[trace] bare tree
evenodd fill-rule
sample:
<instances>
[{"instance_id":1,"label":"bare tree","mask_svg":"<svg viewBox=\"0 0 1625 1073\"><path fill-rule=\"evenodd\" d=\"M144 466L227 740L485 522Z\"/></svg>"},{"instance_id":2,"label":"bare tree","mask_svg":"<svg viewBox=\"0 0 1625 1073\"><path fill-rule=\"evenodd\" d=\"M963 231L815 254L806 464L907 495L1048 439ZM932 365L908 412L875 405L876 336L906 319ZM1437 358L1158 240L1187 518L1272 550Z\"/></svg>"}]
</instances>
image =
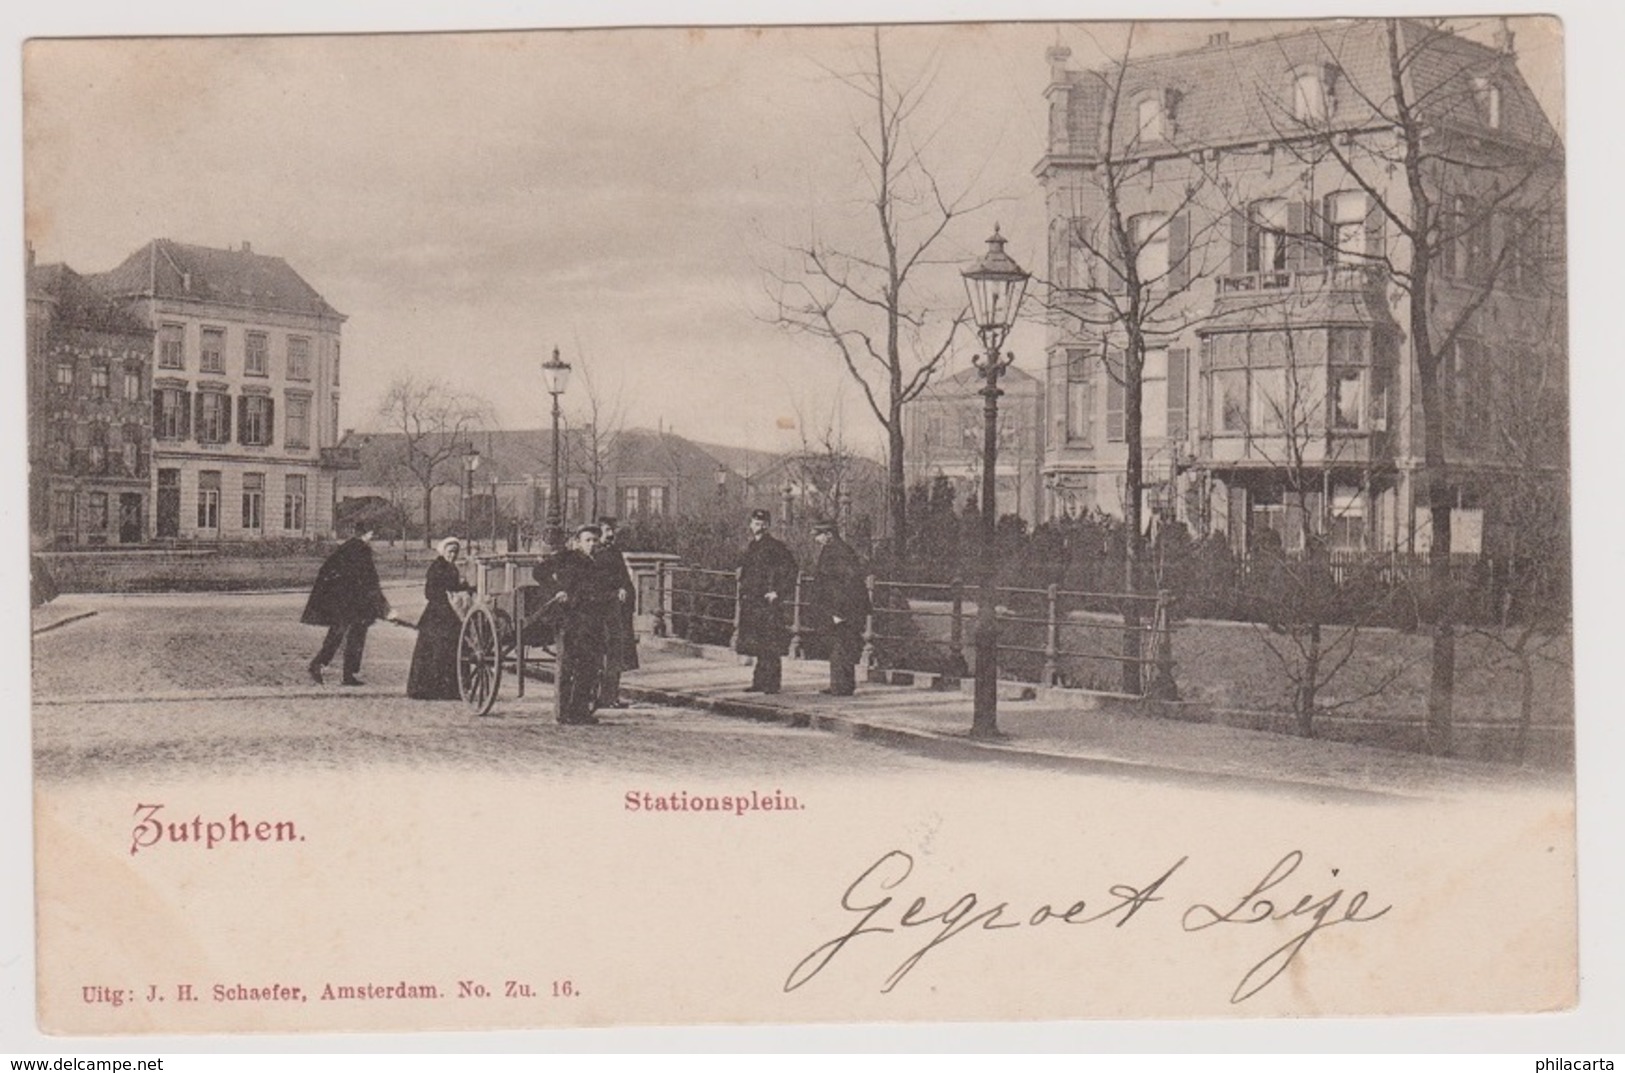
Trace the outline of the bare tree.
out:
<instances>
[{"instance_id":1,"label":"bare tree","mask_svg":"<svg viewBox=\"0 0 1625 1073\"><path fill-rule=\"evenodd\" d=\"M613 472L617 445L625 426L625 408L622 386L618 381L612 389L593 378L591 362L579 358L576 367L581 379L585 401L570 412L568 424L576 430L569 442L564 461L568 469L586 482L591 504L591 516L597 518L604 510L601 497ZM577 352L582 350L578 339Z\"/></svg>"},{"instance_id":2,"label":"bare tree","mask_svg":"<svg viewBox=\"0 0 1625 1073\"><path fill-rule=\"evenodd\" d=\"M898 80L888 66L878 26L872 33L872 63L855 73L830 72L861 98L871 117L853 131L861 149L873 228L866 238L847 244L815 231L805 242L788 246L792 266L765 272L774 323L789 331L803 332L831 343L887 437L889 533L897 555L903 554L907 522L903 414L906 406L927 388L950 353L965 315L956 272L952 281L957 296L951 303L931 300L920 279L931 267L951 263L939 251L955 221L987 203L972 200L969 191L947 193L925 155L937 132L915 130L932 83L929 74Z\"/></svg>"},{"instance_id":3,"label":"bare tree","mask_svg":"<svg viewBox=\"0 0 1625 1073\"><path fill-rule=\"evenodd\" d=\"M1285 528L1304 534L1301 549L1287 549L1276 532L1266 529L1267 540L1259 540L1248 562L1251 590L1261 596L1255 609L1259 638L1276 662L1289 685L1299 734L1312 738L1317 714L1383 693L1407 668L1396 662L1353 693L1327 705L1321 694L1352 663L1364 631L1384 617L1397 594L1391 586L1341 586L1333 573L1328 542L1314 531L1339 520L1339 507L1325 496L1324 474L1346 460L1348 441L1337 436L1338 425L1353 426L1364 403L1363 393L1346 396L1327 382L1324 333L1292 329L1290 314L1283 326L1284 359L1275 382L1257 395L1263 405L1256 448L1282 479Z\"/></svg>"},{"instance_id":4,"label":"bare tree","mask_svg":"<svg viewBox=\"0 0 1625 1073\"><path fill-rule=\"evenodd\" d=\"M1559 138L1512 70L1511 36L1504 27L1494 50L1465 41L1441 21L1387 19L1379 23L1382 57L1379 76L1364 80L1349 73L1362 68L1344 59L1355 47L1369 49L1370 23L1321 34L1316 96L1268 102L1283 144L1306 165L1333 167L1349 193L1361 195L1369 223L1352 223L1380 236L1378 242L1345 242L1338 218L1311 224L1304 237L1322 243L1341 265L1373 272L1399 297L1421 411L1421 471L1429 511L1432 659L1427 718L1428 751L1450 752L1458 613L1451 584L1452 512L1457 504L1456 457L1480 455L1484 372L1478 341L1494 332L1490 314L1529 315L1526 310L1497 307L1544 259L1541 251L1560 234L1563 163ZM1327 91L1337 93L1337 109L1328 106ZM1463 356L1476 353L1480 369Z\"/></svg>"},{"instance_id":5,"label":"bare tree","mask_svg":"<svg viewBox=\"0 0 1625 1073\"><path fill-rule=\"evenodd\" d=\"M1213 304L1191 300L1193 290L1226 268L1229 247L1222 193L1209 173L1200 147L1181 148L1179 91L1161 87L1148 97L1132 84L1134 29L1131 25L1118 62L1085 74L1087 95L1098 102L1100 122L1096 144L1083 147L1084 164L1069 170L1058 186L1060 213L1052 239L1049 311L1062 327L1085 342L1105 368L1109 393L1121 396L1121 431L1108 427L1108 439L1121 435L1126 453L1123 498L1125 525L1124 591L1137 594L1145 583L1143 510L1146 460L1144 394L1147 354L1168 348L1214 312ZM1141 672L1137 601L1127 600L1123 689L1138 693ZM1170 427L1164 431L1170 444L1184 441L1187 429Z\"/></svg>"},{"instance_id":6,"label":"bare tree","mask_svg":"<svg viewBox=\"0 0 1625 1073\"><path fill-rule=\"evenodd\" d=\"M433 492L438 486L457 482L461 473L455 462L471 449L473 433L494 427L493 409L484 399L454 390L440 380L425 380L408 375L391 382L377 412L386 431L402 436L398 455L390 462L409 475L422 497L425 547L431 543L433 528ZM448 481L447 462L452 462Z\"/></svg>"}]
</instances>

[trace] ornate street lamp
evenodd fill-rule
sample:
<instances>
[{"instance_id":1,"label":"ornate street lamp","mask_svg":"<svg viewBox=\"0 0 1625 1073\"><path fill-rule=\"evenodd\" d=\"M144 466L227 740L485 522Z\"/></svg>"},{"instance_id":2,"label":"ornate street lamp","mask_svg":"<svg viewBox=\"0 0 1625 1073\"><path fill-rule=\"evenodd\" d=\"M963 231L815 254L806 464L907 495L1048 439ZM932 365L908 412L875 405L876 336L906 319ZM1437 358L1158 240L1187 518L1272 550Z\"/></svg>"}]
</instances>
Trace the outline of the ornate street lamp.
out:
<instances>
[{"instance_id":1,"label":"ornate street lamp","mask_svg":"<svg viewBox=\"0 0 1625 1073\"><path fill-rule=\"evenodd\" d=\"M546 389L551 397L552 435L551 482L549 507L547 521L550 540L563 526L561 489L560 398L567 388L572 367L561 360L559 350L555 346L550 360L541 365Z\"/></svg>"},{"instance_id":2,"label":"ornate street lamp","mask_svg":"<svg viewBox=\"0 0 1625 1073\"><path fill-rule=\"evenodd\" d=\"M998 447L997 401L1002 392L997 383L1014 358L1002 349L1016 318L1030 276L1004 250L1005 241L996 225L983 256L963 272L973 320L983 351L972 359L984 381L983 434L980 506L981 540L980 584L977 604L972 737L997 737L997 640L995 535L996 531L995 470Z\"/></svg>"},{"instance_id":3,"label":"ornate street lamp","mask_svg":"<svg viewBox=\"0 0 1625 1073\"><path fill-rule=\"evenodd\" d=\"M464 485L462 509L462 527L469 540L473 539L470 513L472 504L474 475L480 464L480 452L470 444L463 457L464 475Z\"/></svg>"}]
</instances>

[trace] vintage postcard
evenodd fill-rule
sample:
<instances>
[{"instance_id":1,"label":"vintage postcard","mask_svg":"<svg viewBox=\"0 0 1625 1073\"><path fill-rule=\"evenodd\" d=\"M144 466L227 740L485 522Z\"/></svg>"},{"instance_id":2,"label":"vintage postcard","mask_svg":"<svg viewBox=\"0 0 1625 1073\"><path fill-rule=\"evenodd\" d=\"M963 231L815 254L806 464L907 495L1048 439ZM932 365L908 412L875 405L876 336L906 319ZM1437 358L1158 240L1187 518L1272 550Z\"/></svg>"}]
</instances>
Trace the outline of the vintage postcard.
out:
<instances>
[{"instance_id":1,"label":"vintage postcard","mask_svg":"<svg viewBox=\"0 0 1625 1073\"><path fill-rule=\"evenodd\" d=\"M1357 19L665 27L354 34L36 37L22 47L27 429L36 1023L68 1037L724 1025L1459 1016L1562 1013L1579 1005L1565 29L1557 17L1418 13Z\"/></svg>"}]
</instances>

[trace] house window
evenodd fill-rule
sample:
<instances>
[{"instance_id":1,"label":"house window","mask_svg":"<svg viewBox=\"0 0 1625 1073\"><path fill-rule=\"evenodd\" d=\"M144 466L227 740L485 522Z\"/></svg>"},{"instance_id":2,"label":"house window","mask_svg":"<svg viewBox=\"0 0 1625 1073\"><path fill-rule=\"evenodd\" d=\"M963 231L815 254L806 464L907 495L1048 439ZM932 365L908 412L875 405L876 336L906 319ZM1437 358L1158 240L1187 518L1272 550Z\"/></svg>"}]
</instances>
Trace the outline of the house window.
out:
<instances>
[{"instance_id":1,"label":"house window","mask_svg":"<svg viewBox=\"0 0 1625 1073\"><path fill-rule=\"evenodd\" d=\"M303 531L306 527L306 476L297 474L284 477L284 508L283 529L291 531Z\"/></svg>"},{"instance_id":2,"label":"house window","mask_svg":"<svg viewBox=\"0 0 1625 1073\"><path fill-rule=\"evenodd\" d=\"M1248 216L1248 237L1246 269L1249 273L1281 271L1287 269L1288 204L1285 200L1273 199L1255 202L1250 206Z\"/></svg>"},{"instance_id":3,"label":"house window","mask_svg":"<svg viewBox=\"0 0 1625 1073\"><path fill-rule=\"evenodd\" d=\"M287 412L286 416L285 447L292 449L304 449L309 447L309 415L310 399L299 396L290 396L285 401Z\"/></svg>"},{"instance_id":4,"label":"house window","mask_svg":"<svg viewBox=\"0 0 1625 1073\"><path fill-rule=\"evenodd\" d=\"M1250 341L1253 349L1250 377L1249 431L1255 434L1278 434L1297 424L1287 370L1287 336L1278 332L1257 333Z\"/></svg>"},{"instance_id":5,"label":"house window","mask_svg":"<svg viewBox=\"0 0 1625 1073\"><path fill-rule=\"evenodd\" d=\"M1212 378L1212 426L1216 433L1235 434L1245 434L1248 430L1248 394L1246 369L1232 369L1215 372Z\"/></svg>"},{"instance_id":6,"label":"house window","mask_svg":"<svg viewBox=\"0 0 1625 1073\"><path fill-rule=\"evenodd\" d=\"M1328 112L1325 85L1322 75L1318 72L1304 72L1295 76L1293 90L1293 115L1300 122L1309 123L1326 121Z\"/></svg>"},{"instance_id":7,"label":"house window","mask_svg":"<svg viewBox=\"0 0 1625 1073\"><path fill-rule=\"evenodd\" d=\"M666 512L666 488L662 486L650 486L646 491L646 509L648 514L652 516L663 516Z\"/></svg>"},{"instance_id":8,"label":"house window","mask_svg":"<svg viewBox=\"0 0 1625 1073\"><path fill-rule=\"evenodd\" d=\"M1486 273L1490 262L1489 224L1490 214L1482 212L1478 199L1461 194L1452 200L1451 224L1454 234L1454 249L1447 258L1447 269L1454 269L1454 274L1470 282L1480 282Z\"/></svg>"},{"instance_id":9,"label":"house window","mask_svg":"<svg viewBox=\"0 0 1625 1073\"><path fill-rule=\"evenodd\" d=\"M87 497L87 508L86 525L87 529L94 533L104 533L108 526L108 495L103 492L90 492Z\"/></svg>"},{"instance_id":10,"label":"house window","mask_svg":"<svg viewBox=\"0 0 1625 1073\"><path fill-rule=\"evenodd\" d=\"M241 523L243 529L253 531L263 530L264 475L259 473L245 473L242 478Z\"/></svg>"},{"instance_id":11,"label":"house window","mask_svg":"<svg viewBox=\"0 0 1625 1073\"><path fill-rule=\"evenodd\" d=\"M89 441L87 448L87 463L90 473L101 473L105 471L107 464L107 433L106 426L101 424L91 424L88 431Z\"/></svg>"},{"instance_id":12,"label":"house window","mask_svg":"<svg viewBox=\"0 0 1625 1073\"><path fill-rule=\"evenodd\" d=\"M268 363L269 347L267 335L263 332L247 332L245 338L244 367L244 375L263 376L268 375Z\"/></svg>"},{"instance_id":13,"label":"house window","mask_svg":"<svg viewBox=\"0 0 1625 1073\"><path fill-rule=\"evenodd\" d=\"M1356 486L1334 486L1329 505L1329 523L1327 535L1329 547L1338 550L1363 550L1366 546L1366 522L1365 497Z\"/></svg>"},{"instance_id":14,"label":"house window","mask_svg":"<svg viewBox=\"0 0 1625 1073\"><path fill-rule=\"evenodd\" d=\"M52 503L52 525L54 530L71 532L74 528L74 520L75 495L73 491L60 489L53 492Z\"/></svg>"},{"instance_id":15,"label":"house window","mask_svg":"<svg viewBox=\"0 0 1625 1073\"><path fill-rule=\"evenodd\" d=\"M196 437L199 443L219 444L230 442L230 422L229 397L224 393L216 391L200 391L197 397L198 414Z\"/></svg>"},{"instance_id":16,"label":"house window","mask_svg":"<svg viewBox=\"0 0 1625 1073\"><path fill-rule=\"evenodd\" d=\"M187 413L187 393L178 388L162 388L155 391L154 436L160 440L182 440L188 435Z\"/></svg>"},{"instance_id":17,"label":"house window","mask_svg":"<svg viewBox=\"0 0 1625 1073\"><path fill-rule=\"evenodd\" d=\"M127 368L124 373L123 380L123 397L126 402L139 402L143 395L143 388L141 371L136 368Z\"/></svg>"},{"instance_id":18,"label":"house window","mask_svg":"<svg viewBox=\"0 0 1625 1073\"><path fill-rule=\"evenodd\" d=\"M218 530L220 525L220 505L221 473L217 471L204 471L199 473L196 521L198 530Z\"/></svg>"},{"instance_id":19,"label":"house window","mask_svg":"<svg viewBox=\"0 0 1625 1073\"><path fill-rule=\"evenodd\" d=\"M1367 198L1362 191L1345 191L1331 194L1327 200L1328 240L1334 262L1341 265L1359 264L1363 262L1367 253L1366 232Z\"/></svg>"},{"instance_id":20,"label":"house window","mask_svg":"<svg viewBox=\"0 0 1625 1073\"><path fill-rule=\"evenodd\" d=\"M258 446L269 446L272 442L272 401L269 397L257 395L242 396L240 401L241 425L239 432L239 442L245 445Z\"/></svg>"},{"instance_id":21,"label":"house window","mask_svg":"<svg viewBox=\"0 0 1625 1073\"><path fill-rule=\"evenodd\" d=\"M110 369L104 365L96 365L91 368L90 386L92 399L110 399Z\"/></svg>"},{"instance_id":22,"label":"house window","mask_svg":"<svg viewBox=\"0 0 1625 1073\"><path fill-rule=\"evenodd\" d=\"M1501 92L1499 86L1486 77L1480 76L1473 79L1475 96L1478 102L1483 122L1492 129L1501 129Z\"/></svg>"},{"instance_id":23,"label":"house window","mask_svg":"<svg viewBox=\"0 0 1625 1073\"><path fill-rule=\"evenodd\" d=\"M1155 283L1167 276L1169 269L1169 229L1166 216L1158 213L1148 213L1133 217L1130 222L1130 233L1135 252L1137 272L1141 284Z\"/></svg>"},{"instance_id":24,"label":"house window","mask_svg":"<svg viewBox=\"0 0 1625 1073\"><path fill-rule=\"evenodd\" d=\"M58 362L55 368L55 382L59 395L71 395L74 382L74 367L71 361Z\"/></svg>"},{"instance_id":25,"label":"house window","mask_svg":"<svg viewBox=\"0 0 1625 1073\"><path fill-rule=\"evenodd\" d=\"M163 368L179 369L184 368L184 326L177 324L165 324L160 327L158 338L158 365Z\"/></svg>"},{"instance_id":26,"label":"house window","mask_svg":"<svg viewBox=\"0 0 1625 1073\"><path fill-rule=\"evenodd\" d=\"M1137 133L1139 141L1157 140L1163 138L1163 110L1160 95L1152 95L1144 98L1137 103Z\"/></svg>"},{"instance_id":27,"label":"house window","mask_svg":"<svg viewBox=\"0 0 1625 1073\"><path fill-rule=\"evenodd\" d=\"M207 373L224 373L225 330L220 328L203 328L201 332L200 371Z\"/></svg>"},{"instance_id":28,"label":"house window","mask_svg":"<svg viewBox=\"0 0 1625 1073\"><path fill-rule=\"evenodd\" d=\"M1362 427L1365 408L1365 369L1345 368L1332 368L1329 382L1330 396L1328 400L1328 407L1332 417L1331 427L1336 430L1354 431Z\"/></svg>"},{"instance_id":29,"label":"house window","mask_svg":"<svg viewBox=\"0 0 1625 1073\"><path fill-rule=\"evenodd\" d=\"M73 461L72 432L71 424L64 422L55 425L51 444L51 456L54 468L61 471L71 470Z\"/></svg>"},{"instance_id":30,"label":"house window","mask_svg":"<svg viewBox=\"0 0 1625 1073\"><path fill-rule=\"evenodd\" d=\"M287 340L287 377L293 380L310 380L310 341L306 337L290 336Z\"/></svg>"},{"instance_id":31,"label":"house window","mask_svg":"<svg viewBox=\"0 0 1625 1073\"><path fill-rule=\"evenodd\" d=\"M566 489L566 520L579 521L582 514L583 497L581 488L572 486Z\"/></svg>"},{"instance_id":32,"label":"house window","mask_svg":"<svg viewBox=\"0 0 1625 1073\"><path fill-rule=\"evenodd\" d=\"M141 476L140 457L142 431L139 425L127 426L124 430L123 441L121 445L121 457L124 473L129 476Z\"/></svg>"},{"instance_id":33,"label":"house window","mask_svg":"<svg viewBox=\"0 0 1625 1073\"><path fill-rule=\"evenodd\" d=\"M1159 348L1144 350L1142 370L1142 438L1147 440L1164 439L1168 436L1168 394L1169 351Z\"/></svg>"},{"instance_id":34,"label":"house window","mask_svg":"<svg viewBox=\"0 0 1625 1073\"><path fill-rule=\"evenodd\" d=\"M623 496L622 513L628 517L635 517L640 513L641 489L635 486L623 488Z\"/></svg>"},{"instance_id":35,"label":"house window","mask_svg":"<svg viewBox=\"0 0 1625 1073\"><path fill-rule=\"evenodd\" d=\"M1091 413L1092 405L1090 355L1085 350L1068 350L1065 422L1065 436L1068 442L1085 443L1089 441L1091 432Z\"/></svg>"}]
</instances>

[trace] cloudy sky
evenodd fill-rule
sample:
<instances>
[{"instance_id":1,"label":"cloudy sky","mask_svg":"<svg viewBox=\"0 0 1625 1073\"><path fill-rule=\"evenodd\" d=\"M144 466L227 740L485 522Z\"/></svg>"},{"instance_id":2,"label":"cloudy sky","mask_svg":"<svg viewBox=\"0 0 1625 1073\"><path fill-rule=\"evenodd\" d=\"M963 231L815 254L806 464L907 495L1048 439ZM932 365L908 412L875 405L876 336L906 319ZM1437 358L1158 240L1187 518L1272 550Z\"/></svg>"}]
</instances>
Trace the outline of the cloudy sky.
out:
<instances>
[{"instance_id":1,"label":"cloudy sky","mask_svg":"<svg viewBox=\"0 0 1625 1073\"><path fill-rule=\"evenodd\" d=\"M855 444L875 443L875 423L826 343L773 326L765 270L786 263L785 246L817 233L873 249L858 129L869 121L865 100L840 79L872 62L869 31L848 26L174 38L36 41L24 52L26 231L41 263L61 261L84 273L107 270L153 237L224 248L249 241L257 252L283 257L345 315L345 425L368 428L387 383L403 373L436 377L492 400L504 428L543 426L548 409L537 367L556 344L566 359L589 370L602 396L621 399L627 424L662 425L704 440L773 450L841 421ZM894 80L930 83L911 131L945 188L983 205L944 237L944 263L921 272L926 296L947 305L962 295L957 266L974 258L997 221L1018 261L1041 271L1045 232L1040 192L1031 170L1043 151L1047 46L1070 45L1075 65L1095 64L1121 47L1121 25L1030 23L889 27L881 39ZM1155 52L1200 43L1215 26L1189 23L1140 30L1139 49ZM1022 365L1041 364L1042 328L1030 324L1012 339ZM1231 29L1238 38L1268 31L1257 25Z\"/></svg>"}]
</instances>

